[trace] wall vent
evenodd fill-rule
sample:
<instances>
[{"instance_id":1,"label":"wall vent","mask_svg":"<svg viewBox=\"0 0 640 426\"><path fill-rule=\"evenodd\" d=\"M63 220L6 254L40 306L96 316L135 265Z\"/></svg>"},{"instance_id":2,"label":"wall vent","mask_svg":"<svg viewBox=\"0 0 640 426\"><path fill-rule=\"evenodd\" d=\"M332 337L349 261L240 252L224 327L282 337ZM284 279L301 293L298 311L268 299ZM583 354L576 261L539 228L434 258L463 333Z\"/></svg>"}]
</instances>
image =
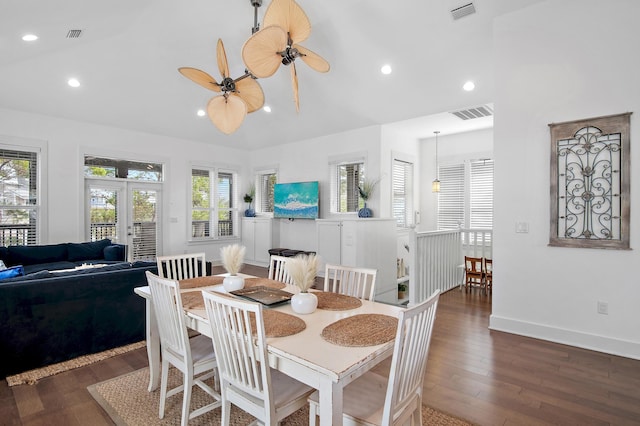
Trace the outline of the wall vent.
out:
<instances>
[{"instance_id":1,"label":"wall vent","mask_svg":"<svg viewBox=\"0 0 640 426\"><path fill-rule=\"evenodd\" d=\"M492 108L487 105L482 105L484 106L475 107L457 111L449 112L454 115L463 120L466 120L478 118L492 116L493 112Z\"/></svg>"},{"instance_id":2,"label":"wall vent","mask_svg":"<svg viewBox=\"0 0 640 426\"><path fill-rule=\"evenodd\" d=\"M476 11L475 7L473 3L470 3L463 5L452 10L451 11L452 16L454 20L460 19L461 18L475 13Z\"/></svg>"},{"instance_id":3,"label":"wall vent","mask_svg":"<svg viewBox=\"0 0 640 426\"><path fill-rule=\"evenodd\" d=\"M80 38L82 34L83 30L79 29L71 29L73 30L69 30L65 38L72 39Z\"/></svg>"}]
</instances>

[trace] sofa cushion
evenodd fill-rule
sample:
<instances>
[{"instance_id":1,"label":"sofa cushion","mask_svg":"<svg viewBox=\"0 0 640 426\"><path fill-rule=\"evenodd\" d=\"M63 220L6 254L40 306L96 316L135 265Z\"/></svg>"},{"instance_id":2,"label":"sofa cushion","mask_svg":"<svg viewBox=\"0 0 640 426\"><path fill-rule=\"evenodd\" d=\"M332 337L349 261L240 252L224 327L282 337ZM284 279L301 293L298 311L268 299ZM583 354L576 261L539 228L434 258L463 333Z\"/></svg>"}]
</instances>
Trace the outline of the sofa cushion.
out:
<instances>
[{"instance_id":1,"label":"sofa cushion","mask_svg":"<svg viewBox=\"0 0 640 426\"><path fill-rule=\"evenodd\" d=\"M0 272L0 281L3 280L7 279L24 275L24 270L23 266L19 265L20 266L13 266L1 271Z\"/></svg>"},{"instance_id":2,"label":"sofa cushion","mask_svg":"<svg viewBox=\"0 0 640 426\"><path fill-rule=\"evenodd\" d=\"M68 260L72 262L77 261L99 259L104 259L104 251L105 247L110 246L111 242L108 238L94 242L74 243L68 243L67 247L68 253Z\"/></svg>"},{"instance_id":3,"label":"sofa cushion","mask_svg":"<svg viewBox=\"0 0 640 426\"><path fill-rule=\"evenodd\" d=\"M67 244L57 244L53 245L19 246L8 246L9 262L12 265L30 265L42 263L48 263L68 260L67 259Z\"/></svg>"},{"instance_id":4,"label":"sofa cushion","mask_svg":"<svg viewBox=\"0 0 640 426\"><path fill-rule=\"evenodd\" d=\"M103 258L108 261L125 261L125 254L124 245L117 244L113 244L108 246L103 249Z\"/></svg>"},{"instance_id":5,"label":"sofa cushion","mask_svg":"<svg viewBox=\"0 0 640 426\"><path fill-rule=\"evenodd\" d=\"M52 271L66 269L73 269L78 265L74 263L66 261L62 261L58 262L50 262L31 265L24 265L25 274L32 274L41 271L45 270Z\"/></svg>"},{"instance_id":6,"label":"sofa cushion","mask_svg":"<svg viewBox=\"0 0 640 426\"><path fill-rule=\"evenodd\" d=\"M40 279L49 278L53 276L48 270L44 270L33 273L22 275L23 276L18 276L0 281L0 284L22 281L26 281Z\"/></svg>"}]
</instances>

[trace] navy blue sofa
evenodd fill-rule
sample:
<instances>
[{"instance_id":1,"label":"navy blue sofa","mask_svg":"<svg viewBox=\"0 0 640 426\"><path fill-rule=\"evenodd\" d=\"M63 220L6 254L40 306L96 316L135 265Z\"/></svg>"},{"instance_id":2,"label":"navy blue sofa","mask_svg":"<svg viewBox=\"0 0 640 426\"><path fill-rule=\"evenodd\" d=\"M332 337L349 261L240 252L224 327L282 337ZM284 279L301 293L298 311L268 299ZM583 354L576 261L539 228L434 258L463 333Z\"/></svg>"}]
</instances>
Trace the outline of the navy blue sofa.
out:
<instances>
[{"instance_id":1,"label":"navy blue sofa","mask_svg":"<svg viewBox=\"0 0 640 426\"><path fill-rule=\"evenodd\" d=\"M145 336L145 301L132 290L136 287L147 285L145 271L157 272L156 262L140 262L130 263L125 261L125 246L112 244L108 239L89 243L66 243L53 245L0 247L0 259L9 267L22 265L25 275L0 280L0 352L4 361L0 364L0 377L17 373L143 340ZM84 264L101 264L97 267L73 269Z\"/></svg>"}]
</instances>

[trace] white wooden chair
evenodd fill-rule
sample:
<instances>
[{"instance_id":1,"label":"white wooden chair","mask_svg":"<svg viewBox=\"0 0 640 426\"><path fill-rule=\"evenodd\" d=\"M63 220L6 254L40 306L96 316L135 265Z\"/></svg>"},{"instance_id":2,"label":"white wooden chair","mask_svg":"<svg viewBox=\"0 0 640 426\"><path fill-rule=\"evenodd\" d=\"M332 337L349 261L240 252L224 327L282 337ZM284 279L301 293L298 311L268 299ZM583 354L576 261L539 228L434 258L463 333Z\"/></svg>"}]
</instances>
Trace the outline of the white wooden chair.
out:
<instances>
[{"instance_id":1,"label":"white wooden chair","mask_svg":"<svg viewBox=\"0 0 640 426\"><path fill-rule=\"evenodd\" d=\"M231 404L235 405L258 419L262 425L275 425L283 419L307 404L307 399L314 389L292 378L269 367L266 341L261 304L234 299L210 292L202 291L209 323L212 327L213 344L217 355L222 399L222 425L229 425ZM251 322L251 317L255 317L255 329Z\"/></svg>"},{"instance_id":2,"label":"white wooden chair","mask_svg":"<svg viewBox=\"0 0 640 426\"><path fill-rule=\"evenodd\" d=\"M161 278L147 270L146 274L151 293L151 297L157 323L161 346L162 369L161 374L161 387L159 413L160 420L164 417L166 398L184 390L181 420L181 425L186 426L189 420L221 406L220 395L203 382L214 376L217 365L211 339L202 335L189 339L185 322L178 281ZM190 413L189 411L192 386L197 385L210 395L215 401ZM170 363L184 374L183 384L167 391L169 367Z\"/></svg>"},{"instance_id":3,"label":"white wooden chair","mask_svg":"<svg viewBox=\"0 0 640 426\"><path fill-rule=\"evenodd\" d=\"M205 253L195 253L189 254L163 256L158 256L157 259L158 273L159 277L176 280L180 280L199 277L206 275Z\"/></svg>"},{"instance_id":4,"label":"white wooden chair","mask_svg":"<svg viewBox=\"0 0 640 426\"><path fill-rule=\"evenodd\" d=\"M389 379L370 371L345 387L343 397L343 419L345 424L368 425L421 425L422 391L427 359L440 291L436 290L427 300L400 313L396 335ZM314 393L310 398L310 425L315 425L318 411L318 394Z\"/></svg>"},{"instance_id":5,"label":"white wooden chair","mask_svg":"<svg viewBox=\"0 0 640 426\"><path fill-rule=\"evenodd\" d=\"M268 278L274 280L286 283L287 284L293 284L293 280L292 280L286 270L285 266L287 261L289 257L280 256L276 255L271 255L269 269L268 274Z\"/></svg>"},{"instance_id":6,"label":"white wooden chair","mask_svg":"<svg viewBox=\"0 0 640 426\"><path fill-rule=\"evenodd\" d=\"M377 269L353 267L338 265L326 264L324 282L324 291L339 293L359 298L373 301L375 296L375 285Z\"/></svg>"}]
</instances>

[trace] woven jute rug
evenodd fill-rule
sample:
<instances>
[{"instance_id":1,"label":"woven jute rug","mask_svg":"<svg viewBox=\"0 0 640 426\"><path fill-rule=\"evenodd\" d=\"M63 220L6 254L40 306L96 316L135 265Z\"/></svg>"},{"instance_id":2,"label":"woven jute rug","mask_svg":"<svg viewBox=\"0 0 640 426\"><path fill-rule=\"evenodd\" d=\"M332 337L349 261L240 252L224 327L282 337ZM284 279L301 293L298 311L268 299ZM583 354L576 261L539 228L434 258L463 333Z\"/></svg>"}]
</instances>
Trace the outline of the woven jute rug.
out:
<instances>
[{"instance_id":1,"label":"woven jute rug","mask_svg":"<svg viewBox=\"0 0 640 426\"><path fill-rule=\"evenodd\" d=\"M181 406L183 394L179 393L167 399L164 419L158 419L160 389L148 393L149 373L148 367L88 387L89 392L118 426L135 426L180 425ZM470 423L422 405L422 425L455 426L470 426ZM189 421L189 426L212 425L220 425L221 410L219 408ZM288 417L280 424L284 426L300 426L309 424L308 413L308 405ZM231 420L230 424L236 426L244 426L252 422L255 418L232 405ZM211 402L211 398L198 387L194 385L191 400L191 410L205 405ZM169 387L180 385L182 378L178 370L171 367L169 377Z\"/></svg>"},{"instance_id":2,"label":"woven jute rug","mask_svg":"<svg viewBox=\"0 0 640 426\"><path fill-rule=\"evenodd\" d=\"M359 314L339 320L329 325L323 329L321 336L326 340L334 344L351 347L380 345L387 342L395 338L398 322L397 318L391 316L379 314Z\"/></svg>"},{"instance_id":3,"label":"woven jute rug","mask_svg":"<svg viewBox=\"0 0 640 426\"><path fill-rule=\"evenodd\" d=\"M318 292L313 292L316 296L318 300L317 308L327 310L348 310L357 308L362 305L362 301L358 298L337 293L316 291Z\"/></svg>"},{"instance_id":4,"label":"woven jute rug","mask_svg":"<svg viewBox=\"0 0 640 426\"><path fill-rule=\"evenodd\" d=\"M66 361L58 363L6 377L6 380L9 386L13 386L25 384L35 384L40 379L58 374L62 372L92 364L100 361L144 347L147 343L144 341L134 343L94 354L86 355Z\"/></svg>"}]
</instances>

